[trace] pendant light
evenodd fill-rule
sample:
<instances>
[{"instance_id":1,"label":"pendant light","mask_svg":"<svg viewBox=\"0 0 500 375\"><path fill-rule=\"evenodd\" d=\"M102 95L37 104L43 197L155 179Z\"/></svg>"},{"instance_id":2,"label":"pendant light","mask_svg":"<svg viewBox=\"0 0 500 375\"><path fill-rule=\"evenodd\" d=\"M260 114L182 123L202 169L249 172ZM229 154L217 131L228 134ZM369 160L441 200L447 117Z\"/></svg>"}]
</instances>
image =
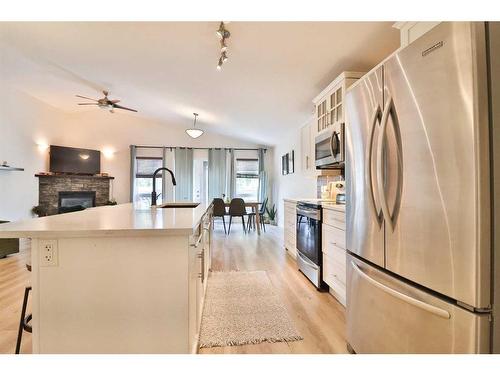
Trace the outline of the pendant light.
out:
<instances>
[{"instance_id":1,"label":"pendant light","mask_svg":"<svg viewBox=\"0 0 500 375\"><path fill-rule=\"evenodd\" d=\"M194 117L194 123L192 128L186 129L186 133L192 138L195 139L203 135L204 131L200 129L196 128L196 124L198 115L197 113L193 113Z\"/></svg>"}]
</instances>

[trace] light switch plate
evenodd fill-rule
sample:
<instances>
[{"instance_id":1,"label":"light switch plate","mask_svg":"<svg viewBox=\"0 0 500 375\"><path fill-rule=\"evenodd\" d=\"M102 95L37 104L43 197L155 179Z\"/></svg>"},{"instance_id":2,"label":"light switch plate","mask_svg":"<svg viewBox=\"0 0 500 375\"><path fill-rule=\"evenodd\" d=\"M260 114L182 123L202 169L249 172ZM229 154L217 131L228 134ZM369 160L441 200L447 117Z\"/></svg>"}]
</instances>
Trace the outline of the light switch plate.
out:
<instances>
[{"instance_id":1,"label":"light switch plate","mask_svg":"<svg viewBox=\"0 0 500 375\"><path fill-rule=\"evenodd\" d=\"M58 266L58 244L57 240L51 240L43 239L39 241L40 265L40 266L44 267L49 266Z\"/></svg>"}]
</instances>

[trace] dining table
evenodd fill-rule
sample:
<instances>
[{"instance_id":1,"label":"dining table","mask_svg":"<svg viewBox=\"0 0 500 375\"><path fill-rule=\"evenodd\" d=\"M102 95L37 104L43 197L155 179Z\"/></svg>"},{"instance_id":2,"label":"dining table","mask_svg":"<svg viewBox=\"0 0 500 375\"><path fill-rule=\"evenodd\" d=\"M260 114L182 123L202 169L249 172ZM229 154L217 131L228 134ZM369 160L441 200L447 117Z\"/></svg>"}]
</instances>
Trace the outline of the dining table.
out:
<instances>
[{"instance_id":1,"label":"dining table","mask_svg":"<svg viewBox=\"0 0 500 375\"><path fill-rule=\"evenodd\" d=\"M261 203L263 202L255 201L244 201L245 203L245 207L250 207L255 214L257 233L259 235L261 234L260 221L260 215L258 214L259 210L259 205L263 204ZM230 206L230 202L225 202L225 206L228 207Z\"/></svg>"}]
</instances>

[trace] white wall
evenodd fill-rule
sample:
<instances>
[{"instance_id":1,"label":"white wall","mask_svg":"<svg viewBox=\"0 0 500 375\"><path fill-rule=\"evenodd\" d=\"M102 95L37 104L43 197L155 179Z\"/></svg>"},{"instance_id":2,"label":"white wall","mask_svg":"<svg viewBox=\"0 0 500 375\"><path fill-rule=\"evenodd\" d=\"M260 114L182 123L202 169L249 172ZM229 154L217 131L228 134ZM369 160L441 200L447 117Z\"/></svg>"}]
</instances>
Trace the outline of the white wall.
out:
<instances>
[{"instance_id":1,"label":"white wall","mask_svg":"<svg viewBox=\"0 0 500 375\"><path fill-rule=\"evenodd\" d=\"M255 144L213 133L206 133L196 141L186 136L184 125L174 125L141 118L136 115L118 112L114 114L96 109L84 112L67 114L51 107L25 94L4 85L0 85L0 162L6 160L12 165L17 165L25 168L24 172L0 172L0 219L15 220L29 217L31 208L38 203L38 180L34 176L35 172L48 171L48 150L41 153L36 144L41 142L65 146L95 149L110 149L115 152L110 159L102 157L101 170L115 177L113 184L113 197L120 203L127 202L129 198L129 177L130 169L129 148L130 144L199 147L258 147Z\"/></svg>"},{"instance_id":2,"label":"white wall","mask_svg":"<svg viewBox=\"0 0 500 375\"><path fill-rule=\"evenodd\" d=\"M316 198L317 192L316 177L310 173L307 174L302 171L301 156L302 152L301 145L300 129L296 129L283 136L282 142L273 148L273 193L274 201L278 209L278 225L283 227L284 198ZM294 149L295 171L293 174L285 175L281 175L281 156L290 151Z\"/></svg>"},{"instance_id":3,"label":"white wall","mask_svg":"<svg viewBox=\"0 0 500 375\"><path fill-rule=\"evenodd\" d=\"M36 142L45 140L45 135L53 132L53 129L64 126L64 115L55 109L19 92L8 90L5 85L0 84L0 163L7 161L9 165L24 168L24 171L0 171L0 220L17 220L29 217L31 208L38 204L38 179L34 177L34 173L46 170L46 153L38 150Z\"/></svg>"}]
</instances>

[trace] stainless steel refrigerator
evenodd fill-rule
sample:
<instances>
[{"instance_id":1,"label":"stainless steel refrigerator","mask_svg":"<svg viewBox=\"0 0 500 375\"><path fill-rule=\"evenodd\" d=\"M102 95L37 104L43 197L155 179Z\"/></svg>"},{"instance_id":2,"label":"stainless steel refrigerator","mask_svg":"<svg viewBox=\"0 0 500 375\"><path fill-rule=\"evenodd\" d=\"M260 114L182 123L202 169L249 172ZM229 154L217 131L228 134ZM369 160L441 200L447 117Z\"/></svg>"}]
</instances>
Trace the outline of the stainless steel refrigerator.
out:
<instances>
[{"instance_id":1,"label":"stainless steel refrigerator","mask_svg":"<svg viewBox=\"0 0 500 375\"><path fill-rule=\"evenodd\" d=\"M498 24L486 23L449 22L440 24L405 48L396 52L354 85L347 93L346 155L347 219L347 340L350 348L359 353L487 353L500 351L497 318L499 295L500 252L495 259L493 249L498 247L498 211L494 205L495 194L499 201L498 178L499 119L500 33Z\"/></svg>"}]
</instances>

